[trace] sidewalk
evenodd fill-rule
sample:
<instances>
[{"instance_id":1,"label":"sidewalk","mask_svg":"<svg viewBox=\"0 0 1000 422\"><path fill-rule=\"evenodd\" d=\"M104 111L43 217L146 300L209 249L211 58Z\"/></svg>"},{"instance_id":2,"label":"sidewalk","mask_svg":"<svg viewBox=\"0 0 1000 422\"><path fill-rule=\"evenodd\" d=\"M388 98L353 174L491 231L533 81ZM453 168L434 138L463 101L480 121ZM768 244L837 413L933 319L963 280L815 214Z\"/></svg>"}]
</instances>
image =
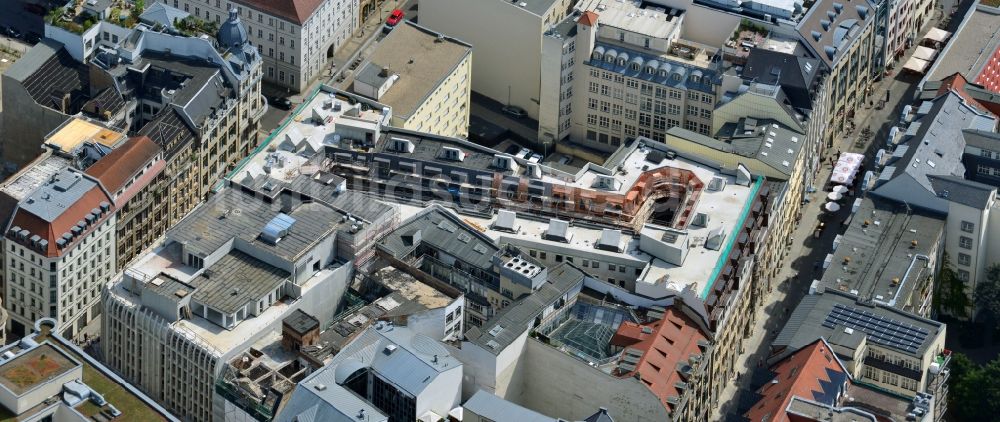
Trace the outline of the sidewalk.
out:
<instances>
[{"instance_id":1,"label":"sidewalk","mask_svg":"<svg viewBox=\"0 0 1000 422\"><path fill-rule=\"evenodd\" d=\"M333 58L326 63L325 70L311 82L308 87L298 93L288 97L294 107L301 103L321 84L331 84L334 77L358 56L365 57L370 51L371 44L381 39L382 35L381 29L388 12L404 4L407 0L385 0L381 8L381 13L377 10L369 16L367 20L356 29L352 37L348 40L335 52Z\"/></svg>"},{"instance_id":2,"label":"sidewalk","mask_svg":"<svg viewBox=\"0 0 1000 422\"><path fill-rule=\"evenodd\" d=\"M835 237L841 232L842 224L850 214L850 206L845 206L836 213L826 213L822 208L827 192L820 190L805 196L811 201L803 205L801 218L792 234L792 245L789 249L799 252L787 255L774 282L775 287L758 310L759 315L751 336L744 343L744 349L734 365L734 370L741 376L727 386L720 395L712 420L723 420L728 413L737 411L742 391L749 388L750 374L760 365L765 368L771 342L784 326L793 310L808 292L811 282L820 276L819 268L830 248ZM860 170L861 174L872 167L871 160L878 149L884 146L883 142L903 107L911 102L920 79L919 75L897 72L873 84L870 98L877 103L889 91L889 101L880 109L866 105L855 114L855 128L850 134L837 139L825 155L829 157L838 151L866 153L866 167ZM822 186L830 177L832 166L828 160L822 163L816 178L817 186ZM855 142L864 127L870 127L873 134L863 148L855 148ZM939 23L941 15L939 10L920 34L924 34ZM826 223L826 228L818 239L813 237L814 230L821 219ZM916 48L910 47L901 60L906 61ZM844 204L850 204L857 196L845 197Z\"/></svg>"}]
</instances>

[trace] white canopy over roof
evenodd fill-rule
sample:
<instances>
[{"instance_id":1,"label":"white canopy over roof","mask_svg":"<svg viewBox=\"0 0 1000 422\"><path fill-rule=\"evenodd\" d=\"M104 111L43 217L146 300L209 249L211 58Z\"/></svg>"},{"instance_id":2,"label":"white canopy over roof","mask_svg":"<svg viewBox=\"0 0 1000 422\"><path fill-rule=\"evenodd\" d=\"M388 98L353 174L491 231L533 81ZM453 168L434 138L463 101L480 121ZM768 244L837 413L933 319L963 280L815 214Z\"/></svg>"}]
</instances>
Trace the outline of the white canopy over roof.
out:
<instances>
[{"instance_id":1,"label":"white canopy over roof","mask_svg":"<svg viewBox=\"0 0 1000 422\"><path fill-rule=\"evenodd\" d=\"M929 66L930 62L920 59L914 56L908 60L904 66L904 69L910 70L914 72L920 73L924 73Z\"/></svg>"},{"instance_id":2,"label":"white canopy over roof","mask_svg":"<svg viewBox=\"0 0 1000 422\"><path fill-rule=\"evenodd\" d=\"M951 33L947 31L937 28L931 28L925 36L924 39L929 39L938 42L943 42L948 39L951 35Z\"/></svg>"},{"instance_id":3,"label":"white canopy over roof","mask_svg":"<svg viewBox=\"0 0 1000 422\"><path fill-rule=\"evenodd\" d=\"M921 46L917 46L914 53L913 52L913 57L919 58L919 59L927 61L932 61L937 54L937 50L927 47Z\"/></svg>"}]
</instances>

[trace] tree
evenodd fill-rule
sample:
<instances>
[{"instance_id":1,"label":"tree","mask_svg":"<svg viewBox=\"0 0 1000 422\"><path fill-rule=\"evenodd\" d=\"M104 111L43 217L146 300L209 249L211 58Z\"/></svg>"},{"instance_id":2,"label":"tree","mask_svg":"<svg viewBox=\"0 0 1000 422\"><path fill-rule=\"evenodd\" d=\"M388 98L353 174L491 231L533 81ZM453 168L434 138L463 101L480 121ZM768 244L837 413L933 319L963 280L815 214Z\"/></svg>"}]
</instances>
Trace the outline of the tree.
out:
<instances>
[{"instance_id":1,"label":"tree","mask_svg":"<svg viewBox=\"0 0 1000 422\"><path fill-rule=\"evenodd\" d=\"M994 264L987 269L987 273L984 282L978 284L975 291L975 302L978 308L986 312L993 317L1000 317L1000 264Z\"/></svg>"},{"instance_id":2,"label":"tree","mask_svg":"<svg viewBox=\"0 0 1000 422\"><path fill-rule=\"evenodd\" d=\"M949 405L948 414L950 420L965 421L983 421L996 420L996 415L1000 415L1000 358L994 360L983 366L979 366L960 353L954 353L949 366L951 372L949 382L949 391L948 395Z\"/></svg>"},{"instance_id":3,"label":"tree","mask_svg":"<svg viewBox=\"0 0 1000 422\"><path fill-rule=\"evenodd\" d=\"M938 310L960 318L966 316L966 310L969 304L969 299L965 291L964 283L958 278L956 273L951 265L948 253L944 252L940 260L941 264L938 279Z\"/></svg>"}]
</instances>

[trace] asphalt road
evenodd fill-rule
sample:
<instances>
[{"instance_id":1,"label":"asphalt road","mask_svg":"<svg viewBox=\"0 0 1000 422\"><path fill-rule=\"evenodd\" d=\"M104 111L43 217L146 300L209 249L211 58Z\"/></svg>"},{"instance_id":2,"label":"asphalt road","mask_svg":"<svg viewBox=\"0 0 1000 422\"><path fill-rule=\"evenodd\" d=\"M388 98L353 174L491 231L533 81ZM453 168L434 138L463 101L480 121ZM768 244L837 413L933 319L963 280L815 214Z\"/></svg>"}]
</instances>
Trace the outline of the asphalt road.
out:
<instances>
[{"instance_id":1,"label":"asphalt road","mask_svg":"<svg viewBox=\"0 0 1000 422\"><path fill-rule=\"evenodd\" d=\"M0 25L11 27L16 29L23 34L30 32L34 32L38 34L44 34L44 29L43 20L41 16L29 12L24 9L25 4L32 3L46 6L47 2L43 0L34 1L20 0L0 0Z\"/></svg>"}]
</instances>

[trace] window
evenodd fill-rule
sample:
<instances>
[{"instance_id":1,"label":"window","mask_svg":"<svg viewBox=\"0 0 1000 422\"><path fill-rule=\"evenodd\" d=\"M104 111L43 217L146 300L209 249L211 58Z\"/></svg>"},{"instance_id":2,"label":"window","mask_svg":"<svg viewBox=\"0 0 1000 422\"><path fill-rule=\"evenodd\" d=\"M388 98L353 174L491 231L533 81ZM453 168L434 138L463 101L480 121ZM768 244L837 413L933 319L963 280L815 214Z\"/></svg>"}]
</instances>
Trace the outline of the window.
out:
<instances>
[{"instance_id":1,"label":"window","mask_svg":"<svg viewBox=\"0 0 1000 422\"><path fill-rule=\"evenodd\" d=\"M616 267L616 265L614 264L608 264L608 270L611 271L615 271Z\"/></svg>"},{"instance_id":2,"label":"window","mask_svg":"<svg viewBox=\"0 0 1000 422\"><path fill-rule=\"evenodd\" d=\"M687 114L691 116L696 116L698 115L698 111L699 109L697 107L689 105L688 107L687 105Z\"/></svg>"},{"instance_id":3,"label":"window","mask_svg":"<svg viewBox=\"0 0 1000 422\"><path fill-rule=\"evenodd\" d=\"M682 97L681 91L677 90L670 90L669 93L669 97L672 99L681 99Z\"/></svg>"},{"instance_id":4,"label":"window","mask_svg":"<svg viewBox=\"0 0 1000 422\"><path fill-rule=\"evenodd\" d=\"M596 125L597 123L597 116L592 114L588 114L587 119L588 126L589 125Z\"/></svg>"},{"instance_id":5,"label":"window","mask_svg":"<svg viewBox=\"0 0 1000 422\"><path fill-rule=\"evenodd\" d=\"M695 101L699 99L699 95L698 93L693 91L689 91L688 94L688 99L691 100L695 100Z\"/></svg>"},{"instance_id":6,"label":"window","mask_svg":"<svg viewBox=\"0 0 1000 422\"><path fill-rule=\"evenodd\" d=\"M680 106L676 104L669 104L668 107L668 114L675 115L676 115L680 114L681 110Z\"/></svg>"},{"instance_id":7,"label":"window","mask_svg":"<svg viewBox=\"0 0 1000 422\"><path fill-rule=\"evenodd\" d=\"M958 263L961 265L965 266L969 266L971 263L971 256L967 254L963 253L959 253L958 256Z\"/></svg>"},{"instance_id":8,"label":"window","mask_svg":"<svg viewBox=\"0 0 1000 422\"><path fill-rule=\"evenodd\" d=\"M964 232L971 233L974 231L974 227L975 227L974 223L967 221L962 221L961 224L961 230Z\"/></svg>"},{"instance_id":9,"label":"window","mask_svg":"<svg viewBox=\"0 0 1000 422\"><path fill-rule=\"evenodd\" d=\"M546 252L542 251L539 251L539 258L543 260L545 260L547 255Z\"/></svg>"},{"instance_id":10,"label":"window","mask_svg":"<svg viewBox=\"0 0 1000 422\"><path fill-rule=\"evenodd\" d=\"M535 256L536 258L537 252L535 250L529 250L529 255L534 258Z\"/></svg>"},{"instance_id":11,"label":"window","mask_svg":"<svg viewBox=\"0 0 1000 422\"><path fill-rule=\"evenodd\" d=\"M598 93L599 91L599 84L595 82L590 82L589 85L589 92L594 93Z\"/></svg>"},{"instance_id":12,"label":"window","mask_svg":"<svg viewBox=\"0 0 1000 422\"><path fill-rule=\"evenodd\" d=\"M957 272L958 273L958 277L961 281L965 282L969 281L970 277L970 273L968 271L959 269Z\"/></svg>"},{"instance_id":13,"label":"window","mask_svg":"<svg viewBox=\"0 0 1000 422\"><path fill-rule=\"evenodd\" d=\"M595 98L589 98L588 101L588 108L591 109L597 109L598 105L598 100Z\"/></svg>"},{"instance_id":14,"label":"window","mask_svg":"<svg viewBox=\"0 0 1000 422\"><path fill-rule=\"evenodd\" d=\"M970 249L972 248L973 240L972 238L964 236L960 236L959 246L964 249Z\"/></svg>"},{"instance_id":15,"label":"window","mask_svg":"<svg viewBox=\"0 0 1000 422\"><path fill-rule=\"evenodd\" d=\"M583 268L589 268L589 260L583 259L581 264Z\"/></svg>"},{"instance_id":16,"label":"window","mask_svg":"<svg viewBox=\"0 0 1000 422\"><path fill-rule=\"evenodd\" d=\"M563 262L563 258L565 258L561 255L557 254L555 257L555 261L558 262Z\"/></svg>"}]
</instances>

